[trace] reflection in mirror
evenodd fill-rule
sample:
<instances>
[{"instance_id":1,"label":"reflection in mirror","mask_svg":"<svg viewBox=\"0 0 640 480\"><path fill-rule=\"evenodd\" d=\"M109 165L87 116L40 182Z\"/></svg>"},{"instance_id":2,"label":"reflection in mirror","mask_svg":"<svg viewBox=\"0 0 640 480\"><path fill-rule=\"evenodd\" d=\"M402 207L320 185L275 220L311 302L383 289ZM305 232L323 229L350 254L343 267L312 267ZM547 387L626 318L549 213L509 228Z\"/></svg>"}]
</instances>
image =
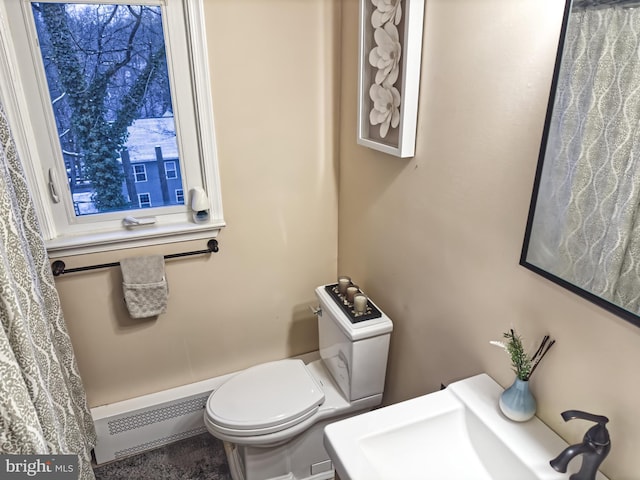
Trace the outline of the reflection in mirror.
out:
<instances>
[{"instance_id":1,"label":"reflection in mirror","mask_svg":"<svg viewBox=\"0 0 640 480\"><path fill-rule=\"evenodd\" d=\"M640 0L569 0L567 4L541 148L540 157L523 250L521 264L616 313L640 326L640 181Z\"/></svg>"}]
</instances>

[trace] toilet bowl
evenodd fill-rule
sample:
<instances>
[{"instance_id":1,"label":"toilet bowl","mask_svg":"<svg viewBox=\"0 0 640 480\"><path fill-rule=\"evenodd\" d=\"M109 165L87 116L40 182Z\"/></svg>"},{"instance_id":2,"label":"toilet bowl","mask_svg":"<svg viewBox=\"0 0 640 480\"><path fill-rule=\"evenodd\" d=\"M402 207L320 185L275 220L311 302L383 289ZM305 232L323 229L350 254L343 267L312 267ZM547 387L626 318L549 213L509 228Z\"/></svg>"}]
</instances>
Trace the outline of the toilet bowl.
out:
<instances>
[{"instance_id":1,"label":"toilet bowl","mask_svg":"<svg viewBox=\"0 0 640 480\"><path fill-rule=\"evenodd\" d=\"M287 359L256 365L236 374L212 393L207 402L204 417L206 427L212 435L224 441L231 474L234 480L317 480L333 478L333 468L323 445L323 429L328 423L369 410L381 403L392 322L370 301L375 316L356 322L330 285L316 288L316 292L320 305L318 316L320 359L307 364L297 359Z\"/></svg>"}]
</instances>

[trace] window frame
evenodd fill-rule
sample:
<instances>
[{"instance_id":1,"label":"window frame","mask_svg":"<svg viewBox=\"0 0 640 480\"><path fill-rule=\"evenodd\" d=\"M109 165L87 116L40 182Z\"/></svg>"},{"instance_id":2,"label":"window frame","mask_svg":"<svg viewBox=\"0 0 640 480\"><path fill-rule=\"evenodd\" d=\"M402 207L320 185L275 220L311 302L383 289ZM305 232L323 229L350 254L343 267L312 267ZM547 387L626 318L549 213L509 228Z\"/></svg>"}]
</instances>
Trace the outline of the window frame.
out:
<instances>
[{"instance_id":1,"label":"window frame","mask_svg":"<svg viewBox=\"0 0 640 480\"><path fill-rule=\"evenodd\" d=\"M131 165L133 171L134 183L140 183L147 182L148 178L146 169L146 165L143 163L136 163ZM136 167L142 167L142 171L138 171ZM144 179L139 179L139 175Z\"/></svg>"},{"instance_id":2,"label":"window frame","mask_svg":"<svg viewBox=\"0 0 640 480\"><path fill-rule=\"evenodd\" d=\"M66 226L60 223L60 214L54 215L55 208L49 197L50 180L59 189L67 187L66 174L63 181L59 181L62 174L59 170L52 173L49 158L34 143L38 132L28 98L32 98L33 83L25 85L24 75L18 65L18 57L33 54L16 41L7 18L13 18L17 9L30 8L30 0L0 0L0 96L10 121L17 148L23 163L42 230L50 255L57 256L96 252L179 241L215 237L224 224L214 122L204 15L204 0L141 0L127 1L117 0L105 1L85 0L80 3L160 4L171 26L173 38L168 46L167 60L173 64L170 72L173 87L180 56L176 51L186 52L193 98L188 112L182 111L183 118L187 114L195 118L193 131L184 127L184 120L177 127L182 137L182 144L189 142L197 146L199 178L191 176L188 182L182 174L184 193L195 187L204 188L208 195L210 211L209 221L202 224L193 223L187 200L182 210L180 205L162 208L127 211L112 216L110 222L76 220L75 224ZM140 214L157 216L159 221L152 225L131 228L123 225L120 220L128 215L135 216ZM182 22L186 25L185 38L175 38L175 24ZM180 161L181 169L186 160Z\"/></svg>"},{"instance_id":3,"label":"window frame","mask_svg":"<svg viewBox=\"0 0 640 480\"><path fill-rule=\"evenodd\" d=\"M153 207L151 199L151 196L149 192L139 192L138 194L137 192L138 202L139 208L151 208ZM145 195L148 200L144 201L142 199L143 195L144 197ZM143 204L147 204L148 202L148 206L144 206Z\"/></svg>"},{"instance_id":4,"label":"window frame","mask_svg":"<svg viewBox=\"0 0 640 480\"><path fill-rule=\"evenodd\" d=\"M169 179L173 180L178 178L176 163L174 160L166 160L168 161L164 161L164 166L165 178L169 180ZM167 168L168 164L169 165L173 166L171 168ZM170 172L172 176L168 176Z\"/></svg>"}]
</instances>

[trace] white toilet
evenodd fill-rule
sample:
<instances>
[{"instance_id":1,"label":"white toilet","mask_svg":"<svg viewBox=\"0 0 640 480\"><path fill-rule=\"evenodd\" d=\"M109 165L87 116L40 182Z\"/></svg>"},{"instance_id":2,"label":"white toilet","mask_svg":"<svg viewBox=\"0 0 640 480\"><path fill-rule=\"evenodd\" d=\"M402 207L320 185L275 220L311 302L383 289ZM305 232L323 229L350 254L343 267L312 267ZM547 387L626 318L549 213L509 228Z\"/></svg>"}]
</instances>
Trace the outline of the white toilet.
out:
<instances>
[{"instance_id":1,"label":"white toilet","mask_svg":"<svg viewBox=\"0 0 640 480\"><path fill-rule=\"evenodd\" d=\"M301 360L287 359L254 366L236 374L210 395L204 416L206 427L212 435L224 441L233 480L317 480L334 478L333 467L323 445L323 429L329 423L366 411L382 402L390 334L393 327L391 320L369 300L366 315L353 317L332 291L334 285L316 287L316 295L320 303L318 314L319 343L321 359L305 365Z\"/></svg>"}]
</instances>

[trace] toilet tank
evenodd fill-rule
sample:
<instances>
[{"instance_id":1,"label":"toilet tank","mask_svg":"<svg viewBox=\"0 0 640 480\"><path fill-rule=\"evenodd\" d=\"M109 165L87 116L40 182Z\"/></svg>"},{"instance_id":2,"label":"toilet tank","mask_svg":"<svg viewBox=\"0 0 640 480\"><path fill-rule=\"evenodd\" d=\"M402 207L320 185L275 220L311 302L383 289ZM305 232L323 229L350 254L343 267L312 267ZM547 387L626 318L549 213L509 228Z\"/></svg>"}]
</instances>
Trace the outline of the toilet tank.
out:
<instances>
[{"instance_id":1,"label":"toilet tank","mask_svg":"<svg viewBox=\"0 0 640 480\"><path fill-rule=\"evenodd\" d=\"M352 401L383 393L387 363L390 337L393 325L390 319L369 300L371 304L381 313L380 317L352 323L350 318L327 291L326 286L316 287L316 295L320 303L320 311L318 315L319 344L321 358L348 401Z\"/></svg>"}]
</instances>

